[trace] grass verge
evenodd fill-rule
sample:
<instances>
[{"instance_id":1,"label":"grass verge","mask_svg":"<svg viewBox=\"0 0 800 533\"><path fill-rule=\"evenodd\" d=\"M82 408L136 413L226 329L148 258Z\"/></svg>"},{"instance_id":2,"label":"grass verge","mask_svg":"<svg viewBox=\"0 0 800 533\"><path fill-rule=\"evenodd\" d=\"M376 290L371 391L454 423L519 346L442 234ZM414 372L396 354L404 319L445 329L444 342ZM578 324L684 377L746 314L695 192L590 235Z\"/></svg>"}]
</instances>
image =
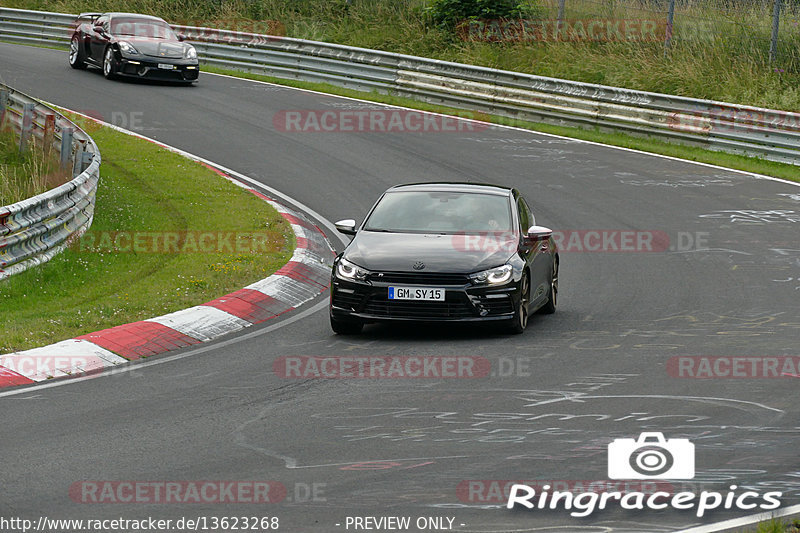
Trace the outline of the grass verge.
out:
<instances>
[{"instance_id":1,"label":"grass verge","mask_svg":"<svg viewBox=\"0 0 800 533\"><path fill-rule=\"evenodd\" d=\"M755 530L747 530L751 533L791 533L800 532L800 520L796 519L790 522L786 522L780 519L774 519L760 523Z\"/></svg>"},{"instance_id":2,"label":"grass verge","mask_svg":"<svg viewBox=\"0 0 800 533\"><path fill-rule=\"evenodd\" d=\"M6 206L37 195L62 184L69 180L69 174L60 170L58 160L51 154L46 154L35 138L31 138L30 144L25 152L21 153L19 149L19 137L9 129L0 129L0 206Z\"/></svg>"},{"instance_id":3,"label":"grass verge","mask_svg":"<svg viewBox=\"0 0 800 533\"><path fill-rule=\"evenodd\" d=\"M204 303L271 274L289 260L295 243L289 224L267 203L224 179L204 166L141 139L83 123L97 143L103 158L93 225L87 234L51 261L0 282L0 353L26 349L125 323L145 319ZM174 239L168 247L162 239Z\"/></svg>"},{"instance_id":4,"label":"grass verge","mask_svg":"<svg viewBox=\"0 0 800 533\"><path fill-rule=\"evenodd\" d=\"M757 158L715 151L662 141L649 137L641 137L625 134L589 129L559 126L511 119L505 117L480 113L469 115L469 111L426 103L407 98L373 92L369 93L348 89L325 83L316 83L284 79L247 72L220 68L212 66L202 66L203 71L272 83L410 108L458 116L473 116L497 124L506 125L520 128L652 153L775 177L791 181L800 182L800 172L796 166Z\"/></svg>"}]
</instances>

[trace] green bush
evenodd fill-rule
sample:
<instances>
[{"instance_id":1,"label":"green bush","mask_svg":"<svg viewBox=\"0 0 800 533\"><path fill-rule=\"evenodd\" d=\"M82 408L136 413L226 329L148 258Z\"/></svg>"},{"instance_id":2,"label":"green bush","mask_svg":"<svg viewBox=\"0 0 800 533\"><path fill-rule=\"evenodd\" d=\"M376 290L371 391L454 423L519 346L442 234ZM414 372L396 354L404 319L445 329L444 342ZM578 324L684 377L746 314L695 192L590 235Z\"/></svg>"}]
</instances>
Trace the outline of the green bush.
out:
<instances>
[{"instance_id":1,"label":"green bush","mask_svg":"<svg viewBox=\"0 0 800 533\"><path fill-rule=\"evenodd\" d=\"M530 7L527 3L516 0L434 0L432 4L428 9L428 13L435 23L446 26L452 26L466 19L524 18L530 14Z\"/></svg>"}]
</instances>

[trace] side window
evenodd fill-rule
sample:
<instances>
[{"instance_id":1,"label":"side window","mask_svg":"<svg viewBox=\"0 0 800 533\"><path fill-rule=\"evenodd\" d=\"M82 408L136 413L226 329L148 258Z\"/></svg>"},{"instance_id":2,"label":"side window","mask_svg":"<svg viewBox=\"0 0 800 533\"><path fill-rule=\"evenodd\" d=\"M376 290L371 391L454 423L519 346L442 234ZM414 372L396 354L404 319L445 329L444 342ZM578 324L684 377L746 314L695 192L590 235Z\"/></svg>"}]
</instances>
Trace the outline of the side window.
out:
<instances>
[{"instance_id":1,"label":"side window","mask_svg":"<svg viewBox=\"0 0 800 533\"><path fill-rule=\"evenodd\" d=\"M532 224L530 211L525 201L520 197L517 202L518 213L520 225L520 231L524 234Z\"/></svg>"},{"instance_id":2,"label":"side window","mask_svg":"<svg viewBox=\"0 0 800 533\"><path fill-rule=\"evenodd\" d=\"M529 217L529 226L528 227L535 225L536 225L535 215L528 205L524 199L520 198L521 203L524 205ZM527 230L527 226L525 229Z\"/></svg>"}]
</instances>

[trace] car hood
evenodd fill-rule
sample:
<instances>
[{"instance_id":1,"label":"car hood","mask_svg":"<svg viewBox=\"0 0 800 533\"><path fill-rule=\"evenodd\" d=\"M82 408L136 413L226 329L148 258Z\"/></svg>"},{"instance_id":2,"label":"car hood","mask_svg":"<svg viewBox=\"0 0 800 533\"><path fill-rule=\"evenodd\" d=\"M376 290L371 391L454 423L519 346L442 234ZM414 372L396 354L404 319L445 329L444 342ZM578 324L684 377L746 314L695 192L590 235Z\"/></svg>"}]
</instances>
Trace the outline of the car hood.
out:
<instances>
[{"instance_id":1,"label":"car hood","mask_svg":"<svg viewBox=\"0 0 800 533\"><path fill-rule=\"evenodd\" d=\"M443 273L469 273L503 265L517 250L518 236L512 233L492 235L436 234L392 233L360 231L346 249L344 258L366 269L376 271L414 271L412 265L421 260L425 265L424 272Z\"/></svg>"},{"instance_id":2,"label":"car hood","mask_svg":"<svg viewBox=\"0 0 800 533\"><path fill-rule=\"evenodd\" d=\"M178 41L170 41L158 39L146 38L139 38L133 37L129 38L121 37L118 39L126 41L136 48L140 54L161 58L174 59L184 57L184 53L189 45Z\"/></svg>"}]
</instances>

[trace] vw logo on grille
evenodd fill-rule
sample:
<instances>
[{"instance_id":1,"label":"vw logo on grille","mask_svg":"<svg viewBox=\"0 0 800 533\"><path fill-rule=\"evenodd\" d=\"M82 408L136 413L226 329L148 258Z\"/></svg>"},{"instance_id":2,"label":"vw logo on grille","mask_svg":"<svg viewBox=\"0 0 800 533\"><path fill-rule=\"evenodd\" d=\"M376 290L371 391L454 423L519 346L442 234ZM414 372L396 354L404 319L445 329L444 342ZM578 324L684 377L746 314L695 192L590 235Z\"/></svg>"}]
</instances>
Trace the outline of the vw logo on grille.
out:
<instances>
[{"instance_id":1,"label":"vw logo on grille","mask_svg":"<svg viewBox=\"0 0 800 533\"><path fill-rule=\"evenodd\" d=\"M419 260L412 265L412 268L415 270L421 270L425 268L425 264Z\"/></svg>"}]
</instances>

